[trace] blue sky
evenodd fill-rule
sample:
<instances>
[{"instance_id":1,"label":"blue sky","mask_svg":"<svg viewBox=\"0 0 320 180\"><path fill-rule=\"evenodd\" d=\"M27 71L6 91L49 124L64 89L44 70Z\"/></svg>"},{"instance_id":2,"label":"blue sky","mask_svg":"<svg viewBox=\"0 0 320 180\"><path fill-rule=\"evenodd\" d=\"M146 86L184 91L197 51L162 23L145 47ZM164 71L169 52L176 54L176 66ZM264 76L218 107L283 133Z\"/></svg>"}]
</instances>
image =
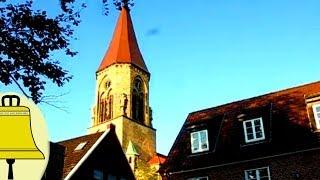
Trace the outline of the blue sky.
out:
<instances>
[{"instance_id":1,"label":"blue sky","mask_svg":"<svg viewBox=\"0 0 320 180\"><path fill-rule=\"evenodd\" d=\"M169 0L156 1L136 0L131 13L140 48L151 74L150 91L150 102L153 109L154 126L157 130L157 148L160 153L167 154L171 147L185 119L190 112L286 88L319 80L320 54L320 0L272 0L264 1L242 0L199 0L195 1ZM73 59L62 57L62 64L74 77L71 82L62 88L49 85L47 94L68 94L58 99L66 106L69 113L62 112L46 105L40 105L47 122L51 139L57 141L86 134L86 130L90 125L90 109L93 103L95 91L95 72L108 46L119 13L111 6L111 15L104 17L102 11L101 0L87 0L88 6L82 13L82 24L75 30L78 40L72 41L72 46L80 53ZM54 14L57 1L36 1L38 7L45 8ZM6 91L13 89L0 87Z\"/></svg>"}]
</instances>

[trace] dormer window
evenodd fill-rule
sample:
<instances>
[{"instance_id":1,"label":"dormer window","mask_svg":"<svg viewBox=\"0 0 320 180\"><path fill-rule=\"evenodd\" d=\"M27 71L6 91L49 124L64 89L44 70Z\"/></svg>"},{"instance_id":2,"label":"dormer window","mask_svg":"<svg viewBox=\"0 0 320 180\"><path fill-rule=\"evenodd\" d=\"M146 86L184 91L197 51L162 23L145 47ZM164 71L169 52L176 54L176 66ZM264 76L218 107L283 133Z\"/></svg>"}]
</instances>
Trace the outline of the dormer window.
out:
<instances>
[{"instance_id":1,"label":"dormer window","mask_svg":"<svg viewBox=\"0 0 320 180\"><path fill-rule=\"evenodd\" d=\"M199 131L193 132L190 134L191 138L191 149L192 153L197 153L207 151L209 150L208 135L208 134L207 130L203 130Z\"/></svg>"},{"instance_id":2,"label":"dormer window","mask_svg":"<svg viewBox=\"0 0 320 180\"><path fill-rule=\"evenodd\" d=\"M245 138L245 142L248 143L254 142L262 140L266 139L265 138L263 123L262 118L257 118L255 119L254 119L243 121L243 126Z\"/></svg>"},{"instance_id":3,"label":"dormer window","mask_svg":"<svg viewBox=\"0 0 320 180\"><path fill-rule=\"evenodd\" d=\"M314 132L319 132L320 128L320 92L316 92L318 93L308 94L310 95L305 95L305 101L307 106L306 110L307 108L308 115L312 129L316 131Z\"/></svg>"},{"instance_id":4,"label":"dormer window","mask_svg":"<svg viewBox=\"0 0 320 180\"><path fill-rule=\"evenodd\" d=\"M312 106L313 110L314 117L317 130L318 129L320 129L320 104L316 104Z\"/></svg>"}]
</instances>

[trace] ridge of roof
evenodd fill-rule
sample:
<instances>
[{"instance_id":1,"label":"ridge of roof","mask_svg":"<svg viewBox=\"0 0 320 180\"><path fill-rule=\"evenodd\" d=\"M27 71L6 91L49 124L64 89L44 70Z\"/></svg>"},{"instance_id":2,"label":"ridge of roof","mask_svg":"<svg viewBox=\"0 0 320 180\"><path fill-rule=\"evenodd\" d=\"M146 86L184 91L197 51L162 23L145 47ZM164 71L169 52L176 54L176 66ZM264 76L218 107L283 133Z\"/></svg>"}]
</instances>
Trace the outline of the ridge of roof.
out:
<instances>
[{"instance_id":1,"label":"ridge of roof","mask_svg":"<svg viewBox=\"0 0 320 180\"><path fill-rule=\"evenodd\" d=\"M61 144L72 141L83 138L91 136L96 136L100 134L101 135L105 132L97 132L97 133L85 135L71 138L69 139L64 140L55 142L56 143Z\"/></svg>"},{"instance_id":2,"label":"ridge of roof","mask_svg":"<svg viewBox=\"0 0 320 180\"><path fill-rule=\"evenodd\" d=\"M110 66L114 64L126 63L135 65L142 70L149 73L146 65L144 61L138 45L131 18L130 13L126 7L122 7L111 41L109 47L98 68L97 72L99 72Z\"/></svg>"},{"instance_id":3,"label":"ridge of roof","mask_svg":"<svg viewBox=\"0 0 320 180\"><path fill-rule=\"evenodd\" d=\"M159 156L166 157L168 156L165 155L157 152L156 154Z\"/></svg>"},{"instance_id":4,"label":"ridge of roof","mask_svg":"<svg viewBox=\"0 0 320 180\"><path fill-rule=\"evenodd\" d=\"M254 100L260 98L275 94L278 94L286 92L292 91L309 86L314 85L320 83L320 81L316 81L314 82L301 84L301 85L291 87L268 93L260 95L255 96L253 97L242 99L230 102L216 106L203 109L198 110L196 111L190 112L187 118L188 119L190 115L191 116L195 114L207 111L221 108L229 105L243 102L248 101Z\"/></svg>"}]
</instances>

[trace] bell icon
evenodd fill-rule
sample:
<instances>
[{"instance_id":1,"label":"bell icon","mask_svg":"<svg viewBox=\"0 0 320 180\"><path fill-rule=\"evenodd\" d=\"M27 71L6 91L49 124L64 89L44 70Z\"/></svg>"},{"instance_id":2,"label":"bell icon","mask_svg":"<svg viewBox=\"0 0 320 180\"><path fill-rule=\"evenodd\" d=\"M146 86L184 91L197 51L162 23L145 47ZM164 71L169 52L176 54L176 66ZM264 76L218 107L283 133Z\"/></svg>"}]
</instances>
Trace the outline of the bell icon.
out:
<instances>
[{"instance_id":1,"label":"bell icon","mask_svg":"<svg viewBox=\"0 0 320 180\"><path fill-rule=\"evenodd\" d=\"M34 140L31 127L31 120L30 109L24 106L20 106L20 100L19 96L13 95L6 95L1 98L2 105L0 108L0 159L6 159L9 166L8 179L13 179L13 174L12 165L15 161L15 159L44 159L44 155L38 148ZM15 106L13 102L13 101L15 100ZM9 104L5 103L9 101Z\"/></svg>"}]
</instances>

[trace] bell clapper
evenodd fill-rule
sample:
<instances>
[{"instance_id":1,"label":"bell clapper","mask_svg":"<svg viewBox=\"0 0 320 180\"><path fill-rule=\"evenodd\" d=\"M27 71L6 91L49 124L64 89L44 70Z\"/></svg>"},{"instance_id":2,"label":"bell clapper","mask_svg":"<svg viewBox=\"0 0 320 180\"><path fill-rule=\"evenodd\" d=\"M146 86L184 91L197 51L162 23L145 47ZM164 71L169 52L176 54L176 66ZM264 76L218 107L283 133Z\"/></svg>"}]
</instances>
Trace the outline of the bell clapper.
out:
<instances>
[{"instance_id":1,"label":"bell clapper","mask_svg":"<svg viewBox=\"0 0 320 180\"><path fill-rule=\"evenodd\" d=\"M13 180L13 169L12 165L14 164L15 160L16 159L7 159L6 161L9 166L8 175L8 180Z\"/></svg>"}]
</instances>

